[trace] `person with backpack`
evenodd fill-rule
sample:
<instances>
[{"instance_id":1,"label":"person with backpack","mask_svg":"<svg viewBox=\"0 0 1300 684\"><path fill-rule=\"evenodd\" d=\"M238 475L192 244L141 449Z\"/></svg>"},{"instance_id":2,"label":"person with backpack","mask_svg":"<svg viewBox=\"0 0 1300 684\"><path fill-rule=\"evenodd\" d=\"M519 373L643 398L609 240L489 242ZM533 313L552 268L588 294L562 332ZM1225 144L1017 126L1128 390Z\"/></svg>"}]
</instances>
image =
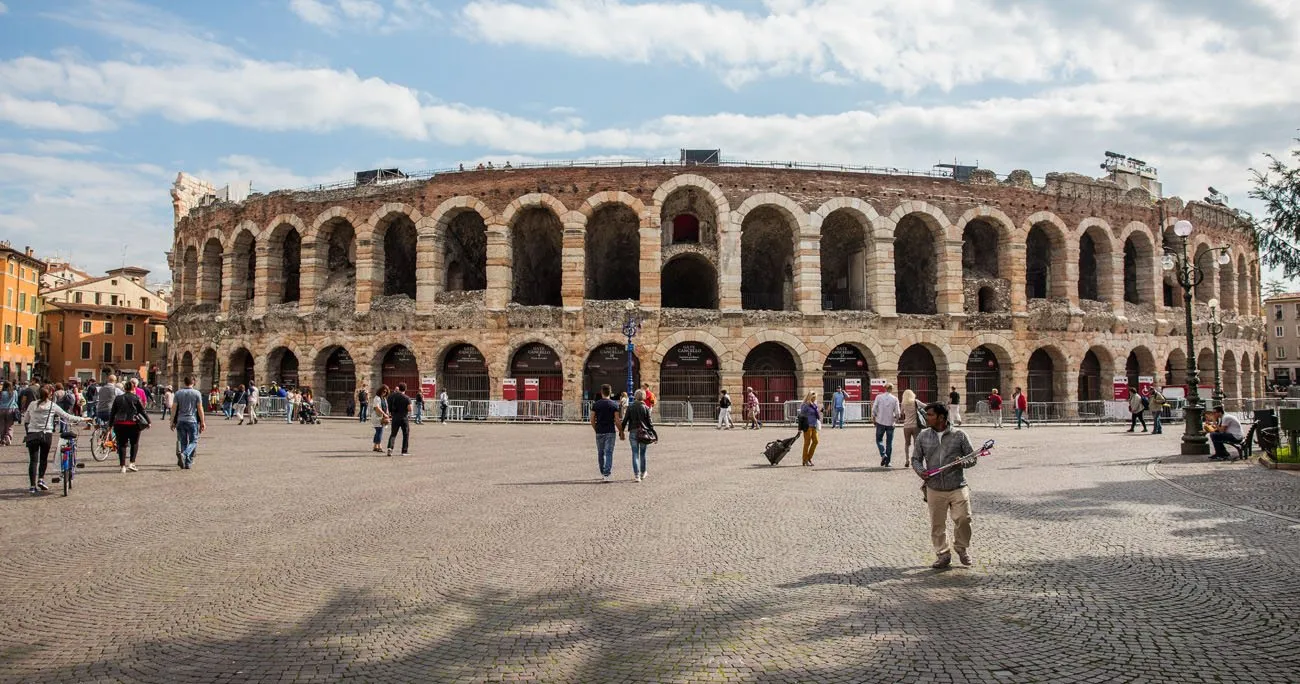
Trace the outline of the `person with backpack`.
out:
<instances>
[{"instance_id":1,"label":"person with backpack","mask_svg":"<svg viewBox=\"0 0 1300 684\"><path fill-rule=\"evenodd\" d=\"M1129 387L1129 398L1128 402L1131 415L1130 427L1126 432L1134 432L1137 422L1142 422L1142 432L1148 432L1147 425L1145 418L1145 412L1148 406L1148 400L1134 387Z\"/></svg>"},{"instance_id":2,"label":"person with backpack","mask_svg":"<svg viewBox=\"0 0 1300 684\"><path fill-rule=\"evenodd\" d=\"M659 440L652 421L650 407L646 405L646 389L635 391L634 403L630 404L620 423L619 437L630 442L632 453L633 470L636 482L641 483L647 474L647 446Z\"/></svg>"},{"instance_id":3,"label":"person with backpack","mask_svg":"<svg viewBox=\"0 0 1300 684\"><path fill-rule=\"evenodd\" d=\"M1153 387L1149 399L1149 404L1153 419L1153 424L1151 434L1162 434L1162 415L1165 408L1169 402L1158 387Z\"/></svg>"},{"instance_id":4,"label":"person with backpack","mask_svg":"<svg viewBox=\"0 0 1300 684\"><path fill-rule=\"evenodd\" d=\"M719 413L717 429L734 429L731 417L732 402L726 389L722 389L718 405L719 409Z\"/></svg>"},{"instance_id":5,"label":"person with backpack","mask_svg":"<svg viewBox=\"0 0 1300 684\"><path fill-rule=\"evenodd\" d=\"M368 400L368 393L364 386L358 389L356 393L356 404L358 408L358 416L359 422L363 423L367 422L369 405Z\"/></svg>"},{"instance_id":6,"label":"person with backpack","mask_svg":"<svg viewBox=\"0 0 1300 684\"><path fill-rule=\"evenodd\" d=\"M144 405L135 392L137 381L133 378L127 380L123 393L117 396L112 404L111 417L119 458L119 464L123 474L129 471L135 472L138 470L135 464L138 453L141 431L151 426ZM130 451L128 461L128 446Z\"/></svg>"}]
</instances>

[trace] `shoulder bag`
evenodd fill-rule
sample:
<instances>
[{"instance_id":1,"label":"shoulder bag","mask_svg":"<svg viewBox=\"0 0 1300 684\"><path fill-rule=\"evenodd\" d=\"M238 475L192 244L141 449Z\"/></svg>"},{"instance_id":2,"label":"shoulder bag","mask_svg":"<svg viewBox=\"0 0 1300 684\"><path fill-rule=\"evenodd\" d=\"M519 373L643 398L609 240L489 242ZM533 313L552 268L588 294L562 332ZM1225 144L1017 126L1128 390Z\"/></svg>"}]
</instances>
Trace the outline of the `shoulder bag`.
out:
<instances>
[{"instance_id":1,"label":"shoulder bag","mask_svg":"<svg viewBox=\"0 0 1300 684\"><path fill-rule=\"evenodd\" d=\"M54 413L53 408L54 405L51 401L51 407L47 415L46 427L50 431L38 430L26 433L24 437L24 442L26 445L37 444L44 444L49 443L51 433L52 435Z\"/></svg>"},{"instance_id":2,"label":"shoulder bag","mask_svg":"<svg viewBox=\"0 0 1300 684\"><path fill-rule=\"evenodd\" d=\"M636 418L637 422L637 427L635 433L636 441L641 444L654 444L658 442L658 435L651 429L647 428L641 414L639 412ZM641 411L649 412L643 405Z\"/></svg>"}]
</instances>

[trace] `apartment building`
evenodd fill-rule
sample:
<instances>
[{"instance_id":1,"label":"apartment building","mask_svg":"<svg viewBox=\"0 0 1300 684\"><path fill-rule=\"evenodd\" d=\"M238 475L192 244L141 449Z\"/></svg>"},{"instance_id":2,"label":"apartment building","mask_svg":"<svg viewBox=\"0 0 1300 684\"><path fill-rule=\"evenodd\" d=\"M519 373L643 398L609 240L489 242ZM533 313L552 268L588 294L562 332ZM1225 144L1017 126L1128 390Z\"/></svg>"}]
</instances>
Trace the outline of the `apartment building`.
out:
<instances>
[{"instance_id":1,"label":"apartment building","mask_svg":"<svg viewBox=\"0 0 1300 684\"><path fill-rule=\"evenodd\" d=\"M170 300L166 293L149 288L146 283L147 269L127 266L108 271L105 276L78 281L43 291L42 298L45 312L42 330L43 356L48 359L51 380L64 380L72 378L101 380L110 374L126 377L136 377L151 383L167 377L167 356L166 321Z\"/></svg>"},{"instance_id":2,"label":"apartment building","mask_svg":"<svg viewBox=\"0 0 1300 684\"><path fill-rule=\"evenodd\" d=\"M1300 383L1300 292L1294 292L1264 299L1267 328L1267 357L1269 382L1283 387Z\"/></svg>"},{"instance_id":3,"label":"apartment building","mask_svg":"<svg viewBox=\"0 0 1300 684\"><path fill-rule=\"evenodd\" d=\"M3 269L0 273L0 294L4 295L0 303L0 323L3 327L3 342L0 348L0 380L13 381L27 381L37 374L37 354L39 322L39 281L47 265L34 256L30 247L19 251L6 242L0 242L0 256L3 260Z\"/></svg>"}]
</instances>

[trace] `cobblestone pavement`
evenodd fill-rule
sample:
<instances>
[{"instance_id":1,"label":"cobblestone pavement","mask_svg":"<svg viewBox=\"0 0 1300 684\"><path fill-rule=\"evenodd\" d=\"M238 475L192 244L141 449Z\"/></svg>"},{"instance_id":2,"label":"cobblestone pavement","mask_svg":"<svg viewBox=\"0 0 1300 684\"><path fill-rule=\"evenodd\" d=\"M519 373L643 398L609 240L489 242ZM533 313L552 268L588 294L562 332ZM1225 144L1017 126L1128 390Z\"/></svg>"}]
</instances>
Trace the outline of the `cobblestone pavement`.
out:
<instances>
[{"instance_id":1,"label":"cobblestone pavement","mask_svg":"<svg viewBox=\"0 0 1300 684\"><path fill-rule=\"evenodd\" d=\"M417 426L412 456L391 459L368 452L368 428L351 423L240 427L214 420L193 471L176 470L168 431L146 432L139 473L120 474L115 463L89 463L70 498L26 495L22 447L0 449L0 606L0 680L31 682L389 681L1120 682L1295 682L1300 668L1300 523L1239 507L1295 515L1300 477L1255 466L1152 460L1177 451L1177 436L1128 435L1115 428L972 429L972 439L1000 438L995 454L970 473L975 507L974 568L933 571L917 478L903 469L880 469L867 430L825 431L814 468L763 465L760 447L786 430L665 429L644 484L631 481L628 446L619 443L615 483L598 484L591 430L580 426Z\"/></svg>"}]
</instances>

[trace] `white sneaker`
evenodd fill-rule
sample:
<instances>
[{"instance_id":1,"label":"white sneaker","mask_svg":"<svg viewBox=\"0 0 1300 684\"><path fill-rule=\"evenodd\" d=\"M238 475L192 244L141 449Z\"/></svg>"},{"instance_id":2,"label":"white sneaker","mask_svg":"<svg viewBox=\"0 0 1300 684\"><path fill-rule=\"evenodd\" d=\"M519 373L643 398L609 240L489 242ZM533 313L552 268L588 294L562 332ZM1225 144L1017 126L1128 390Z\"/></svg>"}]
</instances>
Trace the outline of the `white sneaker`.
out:
<instances>
[{"instance_id":1,"label":"white sneaker","mask_svg":"<svg viewBox=\"0 0 1300 684\"><path fill-rule=\"evenodd\" d=\"M642 482L643 478L643 476L641 475L637 475L635 479L638 483Z\"/></svg>"},{"instance_id":2,"label":"white sneaker","mask_svg":"<svg viewBox=\"0 0 1300 684\"><path fill-rule=\"evenodd\" d=\"M127 468L126 466L122 466L121 469L121 473L124 474L127 472Z\"/></svg>"},{"instance_id":3,"label":"white sneaker","mask_svg":"<svg viewBox=\"0 0 1300 684\"><path fill-rule=\"evenodd\" d=\"M648 476L648 473L644 472L640 474L639 478L642 479L643 479Z\"/></svg>"},{"instance_id":4,"label":"white sneaker","mask_svg":"<svg viewBox=\"0 0 1300 684\"><path fill-rule=\"evenodd\" d=\"M133 472L138 472L138 469L134 463L133 463L126 466L127 470L129 470Z\"/></svg>"},{"instance_id":5,"label":"white sneaker","mask_svg":"<svg viewBox=\"0 0 1300 684\"><path fill-rule=\"evenodd\" d=\"M606 476L603 476L603 482L608 483L612 481L612 477L608 475L604 475Z\"/></svg>"}]
</instances>

